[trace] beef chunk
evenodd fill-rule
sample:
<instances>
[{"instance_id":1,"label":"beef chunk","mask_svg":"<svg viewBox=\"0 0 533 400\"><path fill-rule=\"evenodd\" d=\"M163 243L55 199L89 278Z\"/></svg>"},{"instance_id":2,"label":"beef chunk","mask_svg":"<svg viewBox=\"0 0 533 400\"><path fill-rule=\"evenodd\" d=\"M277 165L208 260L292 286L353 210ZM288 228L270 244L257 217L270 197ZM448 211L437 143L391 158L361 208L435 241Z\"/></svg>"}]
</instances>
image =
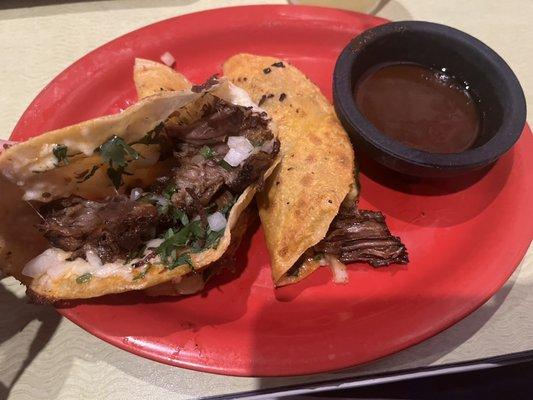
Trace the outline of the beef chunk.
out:
<instances>
[{"instance_id":1,"label":"beef chunk","mask_svg":"<svg viewBox=\"0 0 533 400\"><path fill-rule=\"evenodd\" d=\"M194 162L194 158L186 158L181 160L182 165L174 170L172 179L176 187L176 192L172 197L172 201L178 208L187 209L192 205L193 199L187 189L192 190L195 196L204 207L208 205L213 197L221 188L224 183L224 169L218 165L215 161L202 159L200 155L201 160Z\"/></svg>"},{"instance_id":2,"label":"beef chunk","mask_svg":"<svg viewBox=\"0 0 533 400\"><path fill-rule=\"evenodd\" d=\"M202 114L199 120L191 124L185 125L176 123L172 118L165 123L165 132L173 142L179 164L167 179L162 179L166 184L173 183L176 188L176 192L172 197L172 202L177 207L189 211L198 200L202 206L207 206L221 191L229 189L235 195L239 194L251 184L258 181L266 169L270 166L279 150L279 142L275 140L272 152L259 151L249 157L240 166L227 170L220 165L221 161L229 149L225 141L228 136L245 136L253 145L258 146L274 138L268 126L269 121L264 114L255 112L249 107L244 107L233 104L215 96L212 103L206 104L202 110ZM212 153L207 159L199 154L202 147L207 145L211 147Z\"/></svg>"},{"instance_id":3,"label":"beef chunk","mask_svg":"<svg viewBox=\"0 0 533 400\"><path fill-rule=\"evenodd\" d=\"M221 190L227 189L235 195L239 195L247 187L261 179L264 173L270 166L275 158L279 148L279 144L271 153L260 151L252 155L239 166L226 171L216 160L205 160L198 156L182 158L180 167L176 168L168 182L173 182L176 187L176 192L172 197L172 201L175 206L182 209L190 209L194 202L195 196L203 206L207 206ZM192 189L194 196L189 193Z\"/></svg>"},{"instance_id":4,"label":"beef chunk","mask_svg":"<svg viewBox=\"0 0 533 400\"><path fill-rule=\"evenodd\" d=\"M44 219L39 228L44 235L55 247L74 252L72 258L84 257L86 251L92 250L101 258L102 262L112 262L119 258L124 258L130 252L138 248L146 241L155 237L155 226L157 222L157 208L151 204L131 201L127 196L116 196L101 202L92 201L73 196L68 198L61 199L41 207L40 211Z\"/></svg>"},{"instance_id":5,"label":"beef chunk","mask_svg":"<svg viewBox=\"0 0 533 400\"><path fill-rule=\"evenodd\" d=\"M234 105L222 99L215 97L213 103L205 105L203 109L201 118L197 121L191 124L185 125L177 124L171 118L165 125L166 133L171 140L177 144L181 142L197 145L212 145L225 142L224 141L227 136L238 135L248 130L250 137L259 135L273 136L267 128L268 122L263 116L252 111L251 108Z\"/></svg>"},{"instance_id":6,"label":"beef chunk","mask_svg":"<svg viewBox=\"0 0 533 400\"><path fill-rule=\"evenodd\" d=\"M408 263L408 255L405 247L398 237L392 236L386 224L385 219L381 212L357 210L355 206L350 207L342 206L340 211L333 221L325 238L314 247L315 252L335 255L342 263L365 262L375 266L385 266L393 263L404 264Z\"/></svg>"},{"instance_id":7,"label":"beef chunk","mask_svg":"<svg viewBox=\"0 0 533 400\"><path fill-rule=\"evenodd\" d=\"M226 177L226 184L233 193L240 193L251 184L260 180L264 173L272 164L279 150L279 142L276 142L276 145L272 153L260 152L254 154L244 161L242 165L230 172Z\"/></svg>"}]
</instances>

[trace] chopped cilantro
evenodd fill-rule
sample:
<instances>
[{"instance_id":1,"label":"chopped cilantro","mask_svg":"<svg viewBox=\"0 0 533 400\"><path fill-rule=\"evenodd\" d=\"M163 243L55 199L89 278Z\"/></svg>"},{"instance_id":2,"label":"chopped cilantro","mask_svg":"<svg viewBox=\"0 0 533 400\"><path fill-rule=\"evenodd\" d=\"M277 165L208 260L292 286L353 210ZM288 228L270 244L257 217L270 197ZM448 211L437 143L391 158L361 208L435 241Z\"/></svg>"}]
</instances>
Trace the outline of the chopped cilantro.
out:
<instances>
[{"instance_id":1,"label":"chopped cilantro","mask_svg":"<svg viewBox=\"0 0 533 400\"><path fill-rule=\"evenodd\" d=\"M219 211L227 217L228 214L231 209L235 203L235 198L232 199L232 200L227 203L224 207L219 210Z\"/></svg>"},{"instance_id":2,"label":"chopped cilantro","mask_svg":"<svg viewBox=\"0 0 533 400\"><path fill-rule=\"evenodd\" d=\"M225 231L225 229L223 229L219 231L210 231L207 236L206 241L206 248L215 248L217 247L219 242Z\"/></svg>"},{"instance_id":3,"label":"chopped cilantro","mask_svg":"<svg viewBox=\"0 0 533 400\"><path fill-rule=\"evenodd\" d=\"M57 165L67 165L69 162L67 153L69 148L65 145L61 144L58 144L54 146L52 151L54 156L57 160Z\"/></svg>"},{"instance_id":4,"label":"chopped cilantro","mask_svg":"<svg viewBox=\"0 0 533 400\"><path fill-rule=\"evenodd\" d=\"M223 159L219 162L219 165L226 170L229 171L232 169L232 166Z\"/></svg>"},{"instance_id":5,"label":"chopped cilantro","mask_svg":"<svg viewBox=\"0 0 533 400\"><path fill-rule=\"evenodd\" d=\"M192 242L188 247L190 247L190 253L197 253L201 252L204 248L204 247L203 243L198 240L196 240Z\"/></svg>"},{"instance_id":6,"label":"chopped cilantro","mask_svg":"<svg viewBox=\"0 0 533 400\"><path fill-rule=\"evenodd\" d=\"M191 235L191 239L195 239L190 245L192 251L196 253L204 250L206 241L206 231L202 224L201 220L193 220L188 225L190 229Z\"/></svg>"},{"instance_id":7,"label":"chopped cilantro","mask_svg":"<svg viewBox=\"0 0 533 400\"><path fill-rule=\"evenodd\" d=\"M200 238L205 236L205 230L200 220L196 220L191 222L190 222L188 226L189 226L191 232L196 238Z\"/></svg>"},{"instance_id":8,"label":"chopped cilantro","mask_svg":"<svg viewBox=\"0 0 533 400\"><path fill-rule=\"evenodd\" d=\"M125 167L127 164L126 156L128 155L135 160L139 158L140 154L123 140L121 137L115 135L101 145L98 149L103 160L111 166L109 167Z\"/></svg>"},{"instance_id":9,"label":"chopped cilantro","mask_svg":"<svg viewBox=\"0 0 533 400\"><path fill-rule=\"evenodd\" d=\"M139 248L131 251L127 256L124 262L124 264L128 264L130 262L135 259L140 258L144 255L144 251L146 250L146 246L144 245Z\"/></svg>"},{"instance_id":10,"label":"chopped cilantro","mask_svg":"<svg viewBox=\"0 0 533 400\"><path fill-rule=\"evenodd\" d=\"M78 176L76 177L78 178L77 183L81 183L91 178L99 168L99 165L95 165L88 172L87 170Z\"/></svg>"},{"instance_id":11,"label":"chopped cilantro","mask_svg":"<svg viewBox=\"0 0 533 400\"><path fill-rule=\"evenodd\" d=\"M177 189L177 187L175 183L169 183L165 188L162 193L164 197L170 200L170 199Z\"/></svg>"},{"instance_id":12,"label":"chopped cilantro","mask_svg":"<svg viewBox=\"0 0 533 400\"><path fill-rule=\"evenodd\" d=\"M175 261L175 266L183 265L187 264L192 267L194 267L190 256L189 254L181 254Z\"/></svg>"},{"instance_id":13,"label":"chopped cilantro","mask_svg":"<svg viewBox=\"0 0 533 400\"><path fill-rule=\"evenodd\" d=\"M182 214L180 218L180 222L184 225L187 225L189 223L189 219L187 214L184 212L182 212Z\"/></svg>"},{"instance_id":14,"label":"chopped cilantro","mask_svg":"<svg viewBox=\"0 0 533 400\"><path fill-rule=\"evenodd\" d=\"M127 156L131 157L132 159L137 160L141 155L121 138L115 135L99 146L97 150L104 161L110 165L106 173L117 190L123 183L123 175L131 175L125 169L128 163Z\"/></svg>"},{"instance_id":15,"label":"chopped cilantro","mask_svg":"<svg viewBox=\"0 0 533 400\"><path fill-rule=\"evenodd\" d=\"M317 254L315 254L315 256L313 258L314 261L318 261L322 259L323 257L323 255L319 253Z\"/></svg>"},{"instance_id":16,"label":"chopped cilantro","mask_svg":"<svg viewBox=\"0 0 533 400\"><path fill-rule=\"evenodd\" d=\"M177 231L171 228L166 232L163 238L164 240L156 250L157 254L161 257L162 261L166 264L168 269L172 269L184 263L183 256L183 250L186 250L185 247L190 245L192 241L205 237L205 230L202 226L199 220L188 222L183 228ZM192 242L191 249L196 252L202 250L205 246L200 247L197 242Z\"/></svg>"},{"instance_id":17,"label":"chopped cilantro","mask_svg":"<svg viewBox=\"0 0 533 400\"><path fill-rule=\"evenodd\" d=\"M123 183L123 175L132 175L132 174L125 171L124 167L113 168L111 165L107 170L107 174L109 178L113 184L116 189L118 189Z\"/></svg>"},{"instance_id":18,"label":"chopped cilantro","mask_svg":"<svg viewBox=\"0 0 533 400\"><path fill-rule=\"evenodd\" d=\"M166 232L164 236L164 240L155 251L159 254L161 258L168 266L172 265L176 258L176 250L181 248L186 245L189 241L190 237L190 229L188 225L176 232L171 228Z\"/></svg>"},{"instance_id":19,"label":"chopped cilantro","mask_svg":"<svg viewBox=\"0 0 533 400\"><path fill-rule=\"evenodd\" d=\"M161 123L139 140L130 144L126 143L123 138L114 135L109 139L98 147L95 152L99 153L104 162L108 164L107 175L117 190L123 183L123 175L132 175L125 170L130 160L128 158L136 160L143 156L131 146L135 144L143 144L147 145L152 144L161 143L160 134L165 126ZM53 153L58 160L58 164L63 163L64 165L68 164L67 146L61 144L54 146ZM78 183L82 183L92 177L101 165L95 165L89 171L81 173L78 177Z\"/></svg>"},{"instance_id":20,"label":"chopped cilantro","mask_svg":"<svg viewBox=\"0 0 533 400\"><path fill-rule=\"evenodd\" d=\"M182 210L178 208L174 207L172 207L170 212L170 216L175 223L179 222L183 225L185 226L189 223L189 219L186 213Z\"/></svg>"},{"instance_id":21,"label":"chopped cilantro","mask_svg":"<svg viewBox=\"0 0 533 400\"><path fill-rule=\"evenodd\" d=\"M175 223L179 222L183 225L189 224L189 220L186 213L182 210L172 205L170 201L167 202L157 198L155 194L148 192L144 192L138 200L140 202L149 203L155 205L157 208L159 215L167 215ZM162 193L169 201L171 196L170 191L167 191L167 193Z\"/></svg>"},{"instance_id":22,"label":"chopped cilantro","mask_svg":"<svg viewBox=\"0 0 533 400\"><path fill-rule=\"evenodd\" d=\"M200 149L199 154L201 155L206 159L210 159L214 157L216 154L216 153L211 147L207 146L204 146Z\"/></svg>"},{"instance_id":23,"label":"chopped cilantro","mask_svg":"<svg viewBox=\"0 0 533 400\"><path fill-rule=\"evenodd\" d=\"M161 136L160 136L163 131L164 127L164 123L160 122L155 128L148 132L146 134L144 137L137 141L130 143L130 146L136 144L142 144L146 145L157 144L161 144Z\"/></svg>"},{"instance_id":24,"label":"chopped cilantro","mask_svg":"<svg viewBox=\"0 0 533 400\"><path fill-rule=\"evenodd\" d=\"M90 273L84 273L76 278L76 282L79 284L81 284L86 283L90 281L92 277L92 274Z\"/></svg>"}]
</instances>

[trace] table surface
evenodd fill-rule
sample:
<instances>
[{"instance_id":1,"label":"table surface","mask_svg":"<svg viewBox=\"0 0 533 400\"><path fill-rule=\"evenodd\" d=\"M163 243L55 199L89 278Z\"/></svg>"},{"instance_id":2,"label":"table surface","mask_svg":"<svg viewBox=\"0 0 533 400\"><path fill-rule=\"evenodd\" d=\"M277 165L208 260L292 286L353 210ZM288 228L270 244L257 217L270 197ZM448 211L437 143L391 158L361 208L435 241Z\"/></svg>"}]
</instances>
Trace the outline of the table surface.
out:
<instances>
[{"instance_id":1,"label":"table surface","mask_svg":"<svg viewBox=\"0 0 533 400\"><path fill-rule=\"evenodd\" d=\"M501 290L477 311L444 332L414 347L367 365L334 373L292 378L244 378L228 377L176 368L138 357L114 347L92 336L58 314L52 307L28 305L24 298L24 288L10 277L0 281L0 399L124 399L178 399L237 392L255 389L423 366L446 364L533 349L533 321L530 317L533 306L533 247L530 248L524 260ZM85 53L122 34L159 20L208 8L256 3L287 3L283 1L251 2L247 1L133 0L63 2L58 0L42 2L21 0L3 0L0 4L0 53L3 61L0 65L0 139L8 138L16 122L26 107L48 81ZM498 52L511 66L521 81L529 104L533 104L533 73L527 63L533 56L533 29L529 23L533 12L533 0L502 1L498 0L443 1L437 0L392 0L381 2L377 15L393 20L413 19L434 21L450 25L476 36Z\"/></svg>"}]
</instances>

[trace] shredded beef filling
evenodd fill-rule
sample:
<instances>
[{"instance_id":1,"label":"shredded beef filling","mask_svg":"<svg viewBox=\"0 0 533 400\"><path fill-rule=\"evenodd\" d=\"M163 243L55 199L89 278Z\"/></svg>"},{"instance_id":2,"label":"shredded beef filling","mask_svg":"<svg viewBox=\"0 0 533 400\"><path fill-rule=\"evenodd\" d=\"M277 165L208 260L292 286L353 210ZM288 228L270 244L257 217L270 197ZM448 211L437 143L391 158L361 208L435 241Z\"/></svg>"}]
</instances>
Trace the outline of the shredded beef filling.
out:
<instances>
[{"instance_id":1,"label":"shredded beef filling","mask_svg":"<svg viewBox=\"0 0 533 400\"><path fill-rule=\"evenodd\" d=\"M168 174L157 179L145 193L160 198L166 198L171 206L186 213L189 220L199 216L203 226L207 225L207 214L219 210L227 209L244 189L254 183L263 183L259 180L274 160L279 150L279 142L273 138L264 114L255 113L249 108L234 105L216 97L212 105L202 108L202 116L197 122L187 125L180 125L171 118L163 126L158 128L162 135L162 142L170 146L173 153L175 167ZM169 228L175 227L177 222L170 213L171 207L163 207L155 201L150 201L150 196L134 201L122 194L102 201L92 201L73 196L44 205L40 210L43 220L39 228L54 247L73 252L72 259L85 256L88 250L94 251L104 263L126 258L133 251L137 250L148 240L160 236ZM228 136L246 136L256 148L254 152L238 167L223 166L223 158L229 149L226 143ZM262 151L260 145L275 140L268 151ZM162 152L168 153L168 148L162 148Z\"/></svg>"},{"instance_id":2,"label":"shredded beef filling","mask_svg":"<svg viewBox=\"0 0 533 400\"><path fill-rule=\"evenodd\" d=\"M408 260L407 250L398 237L392 236L386 224L385 218L381 212L376 211L358 210L354 207L342 206L338 214L333 221L325 238L314 247L315 252L335 255L342 263L366 262L375 267L384 266L395 263L400 264L406 264Z\"/></svg>"},{"instance_id":3,"label":"shredded beef filling","mask_svg":"<svg viewBox=\"0 0 533 400\"><path fill-rule=\"evenodd\" d=\"M165 126L166 133L175 143L179 164L165 180L166 184L175 184L176 191L172 198L172 202L176 207L187 210L195 207L195 202L199 201L202 206L206 206L216 199L217 195L226 190L236 195L240 194L245 188L258 181L274 160L279 150L279 143L276 139L270 152L258 150L247 158L240 166L233 168L224 168L221 164L223 159L229 148L225 142L227 137L238 135L246 137L252 144L259 146L273 139L272 133L268 128L268 121L264 115L253 112L250 108L237 106L217 98L214 102L203 109L201 119L195 123L184 126L178 126L171 122ZM207 144L213 153L208 159L198 153Z\"/></svg>"},{"instance_id":4,"label":"shredded beef filling","mask_svg":"<svg viewBox=\"0 0 533 400\"><path fill-rule=\"evenodd\" d=\"M267 137L272 138L272 134L268 128L268 120L262 115L252 111L251 108L234 105L219 98L215 98L213 103L205 105L202 110L202 117L197 121L191 124L185 125L178 124L171 118L165 125L168 137L177 144L184 142L195 145L211 145L224 142L224 139L228 136L239 134L245 136L254 144L267 140Z\"/></svg>"},{"instance_id":5,"label":"shredded beef filling","mask_svg":"<svg viewBox=\"0 0 533 400\"><path fill-rule=\"evenodd\" d=\"M113 262L119 257L125 257L128 253L137 248L144 242L155 237L155 231L154 222L157 218L157 208L151 204L131 201L127 196L117 196L102 202L92 201L73 196L65 199L60 199L42 207L40 211L44 218L39 228L47 239L56 247L73 252L72 259L79 257L85 257L85 252L91 250L95 252L103 262Z\"/></svg>"}]
</instances>

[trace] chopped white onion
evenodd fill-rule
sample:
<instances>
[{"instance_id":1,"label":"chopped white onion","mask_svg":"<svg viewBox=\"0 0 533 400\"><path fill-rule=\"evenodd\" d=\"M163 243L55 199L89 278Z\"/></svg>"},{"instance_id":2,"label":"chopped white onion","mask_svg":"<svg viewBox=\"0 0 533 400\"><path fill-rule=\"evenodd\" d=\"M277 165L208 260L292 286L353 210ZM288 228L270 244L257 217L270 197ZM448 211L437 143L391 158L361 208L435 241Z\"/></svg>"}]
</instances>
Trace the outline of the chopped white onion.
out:
<instances>
[{"instance_id":1,"label":"chopped white onion","mask_svg":"<svg viewBox=\"0 0 533 400\"><path fill-rule=\"evenodd\" d=\"M131 191L130 196L130 200L134 201L138 200L141 196L143 192L142 188L133 188Z\"/></svg>"},{"instance_id":2,"label":"chopped white onion","mask_svg":"<svg viewBox=\"0 0 533 400\"><path fill-rule=\"evenodd\" d=\"M242 136L229 136L227 142L228 146L242 153L250 153L253 151L254 147L252 144L246 137Z\"/></svg>"},{"instance_id":3,"label":"chopped white onion","mask_svg":"<svg viewBox=\"0 0 533 400\"><path fill-rule=\"evenodd\" d=\"M47 270L46 273L50 278L54 280L59 277L63 275L66 271L65 265L62 261L57 263L51 264Z\"/></svg>"},{"instance_id":4,"label":"chopped white onion","mask_svg":"<svg viewBox=\"0 0 533 400\"><path fill-rule=\"evenodd\" d=\"M250 96L248 92L241 88L229 82L228 88L229 92L229 99L228 99L231 103L245 107L252 107L252 110L259 113L265 111L256 104L254 103Z\"/></svg>"},{"instance_id":5,"label":"chopped white onion","mask_svg":"<svg viewBox=\"0 0 533 400\"><path fill-rule=\"evenodd\" d=\"M183 295L187 295L196 293L200 291L204 288L205 284L203 279L202 274L198 274L192 273L194 274L190 274L181 280L176 286L176 291Z\"/></svg>"},{"instance_id":6,"label":"chopped white onion","mask_svg":"<svg viewBox=\"0 0 533 400\"><path fill-rule=\"evenodd\" d=\"M48 249L31 260L26 264L22 270L22 274L29 277L36 278L40 276L46 272L50 267L54 265L59 264L63 261L59 256L55 249Z\"/></svg>"},{"instance_id":7,"label":"chopped white onion","mask_svg":"<svg viewBox=\"0 0 533 400\"><path fill-rule=\"evenodd\" d=\"M89 250L85 252L87 262L92 266L90 267L99 268L102 266L102 262L100 258L94 251L90 250Z\"/></svg>"},{"instance_id":8,"label":"chopped white onion","mask_svg":"<svg viewBox=\"0 0 533 400\"><path fill-rule=\"evenodd\" d=\"M165 64L170 67L175 63L175 59L172 55L172 54L167 51L160 56L161 61Z\"/></svg>"},{"instance_id":9,"label":"chopped white onion","mask_svg":"<svg viewBox=\"0 0 533 400\"><path fill-rule=\"evenodd\" d=\"M271 139L271 140L264 142L261 147L261 151L268 153L272 153L274 145L274 139Z\"/></svg>"},{"instance_id":10,"label":"chopped white onion","mask_svg":"<svg viewBox=\"0 0 533 400\"><path fill-rule=\"evenodd\" d=\"M242 136L229 136L227 142L229 148L230 148L224 159L228 164L235 167L240 164L253 153L254 147L250 141L246 137Z\"/></svg>"},{"instance_id":11,"label":"chopped white onion","mask_svg":"<svg viewBox=\"0 0 533 400\"><path fill-rule=\"evenodd\" d=\"M331 270L333 274L333 281L336 283L348 283L348 275L346 270L346 266L342 263L334 256L330 255L326 255L327 262L329 263Z\"/></svg>"},{"instance_id":12,"label":"chopped white onion","mask_svg":"<svg viewBox=\"0 0 533 400\"><path fill-rule=\"evenodd\" d=\"M227 224L227 221L225 217L222 213L218 211L208 216L207 219L209 226L212 231L219 231L225 228Z\"/></svg>"},{"instance_id":13,"label":"chopped white onion","mask_svg":"<svg viewBox=\"0 0 533 400\"><path fill-rule=\"evenodd\" d=\"M225 160L230 166L235 167L239 166L243 161L249 157L250 153L246 154L244 154L240 152L233 148L230 148L228 152L226 154L224 158L224 162Z\"/></svg>"},{"instance_id":14,"label":"chopped white onion","mask_svg":"<svg viewBox=\"0 0 533 400\"><path fill-rule=\"evenodd\" d=\"M147 242L146 245L147 248L156 248L163 243L164 239L160 238L155 238L157 239L153 239Z\"/></svg>"},{"instance_id":15,"label":"chopped white onion","mask_svg":"<svg viewBox=\"0 0 533 400\"><path fill-rule=\"evenodd\" d=\"M24 275L36 278L43 276L43 278L47 277L52 281L66 274L77 276L90 273L97 277L103 277L120 275L126 278L131 277L131 269L120 262L103 264L99 256L94 251L86 251L86 260L80 257L68 262L65 261L72 254L56 248L50 248L29 262L22 271Z\"/></svg>"}]
</instances>

